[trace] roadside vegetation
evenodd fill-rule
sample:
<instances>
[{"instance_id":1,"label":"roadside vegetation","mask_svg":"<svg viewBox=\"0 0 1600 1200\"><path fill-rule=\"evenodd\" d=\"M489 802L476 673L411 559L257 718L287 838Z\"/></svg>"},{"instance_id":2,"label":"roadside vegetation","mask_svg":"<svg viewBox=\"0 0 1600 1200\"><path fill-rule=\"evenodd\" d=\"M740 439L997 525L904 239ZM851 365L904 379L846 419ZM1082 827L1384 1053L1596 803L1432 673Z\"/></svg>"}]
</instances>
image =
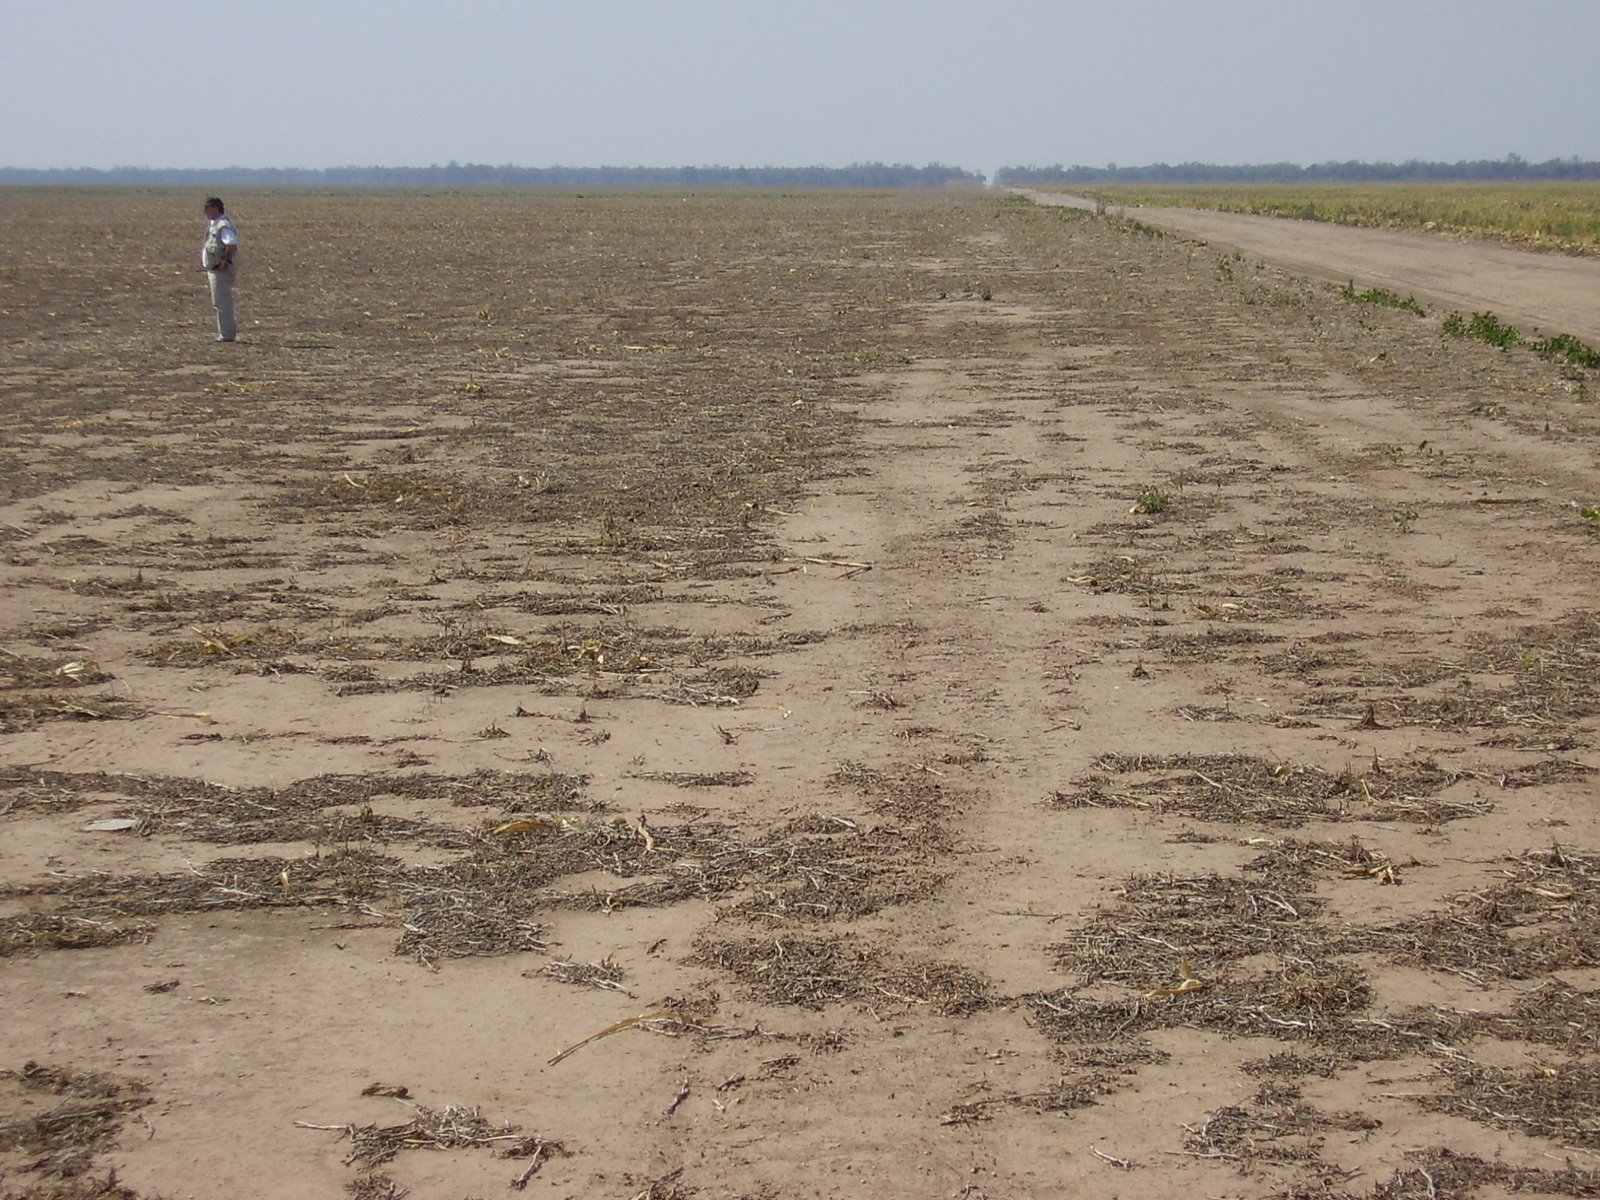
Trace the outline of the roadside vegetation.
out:
<instances>
[{"instance_id":1,"label":"roadside vegetation","mask_svg":"<svg viewBox=\"0 0 1600 1200\"><path fill-rule=\"evenodd\" d=\"M1096 187L1080 189L1100 203L1133 207L1170 206L1300 219L1363 227L1421 231L1504 242L1528 248L1582 255L1600 255L1600 183L1327 184L1311 186L1278 184Z\"/></svg>"},{"instance_id":2,"label":"roadside vegetation","mask_svg":"<svg viewBox=\"0 0 1600 1200\"><path fill-rule=\"evenodd\" d=\"M1418 316L1426 316L1425 311L1412 295L1402 297L1390 290L1380 287L1374 287L1360 291L1356 291L1353 280L1341 290L1341 296L1347 303L1373 305L1398 309L1410 312Z\"/></svg>"},{"instance_id":3,"label":"roadside vegetation","mask_svg":"<svg viewBox=\"0 0 1600 1200\"><path fill-rule=\"evenodd\" d=\"M1504 323L1492 312L1474 313L1470 319L1454 311L1443 322L1443 332L1452 337L1480 340L1505 350L1523 343L1538 353L1579 368L1600 368L1600 352L1570 334L1562 334L1540 339L1527 339L1517 329Z\"/></svg>"}]
</instances>

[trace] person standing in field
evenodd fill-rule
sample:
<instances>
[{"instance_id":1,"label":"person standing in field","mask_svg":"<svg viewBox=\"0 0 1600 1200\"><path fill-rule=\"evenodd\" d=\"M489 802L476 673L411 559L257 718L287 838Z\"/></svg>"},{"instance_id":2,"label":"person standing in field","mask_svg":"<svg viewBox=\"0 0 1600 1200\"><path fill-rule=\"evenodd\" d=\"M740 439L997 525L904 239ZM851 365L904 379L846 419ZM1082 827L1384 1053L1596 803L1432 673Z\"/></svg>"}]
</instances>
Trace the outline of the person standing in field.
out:
<instances>
[{"instance_id":1,"label":"person standing in field","mask_svg":"<svg viewBox=\"0 0 1600 1200\"><path fill-rule=\"evenodd\" d=\"M236 326L233 296L233 288L237 273L238 234L231 220L226 215L221 198L211 197L205 201L204 212L208 222L208 230L201 249L201 267L208 275L211 298L216 313L217 333L216 341L230 343L236 340Z\"/></svg>"}]
</instances>

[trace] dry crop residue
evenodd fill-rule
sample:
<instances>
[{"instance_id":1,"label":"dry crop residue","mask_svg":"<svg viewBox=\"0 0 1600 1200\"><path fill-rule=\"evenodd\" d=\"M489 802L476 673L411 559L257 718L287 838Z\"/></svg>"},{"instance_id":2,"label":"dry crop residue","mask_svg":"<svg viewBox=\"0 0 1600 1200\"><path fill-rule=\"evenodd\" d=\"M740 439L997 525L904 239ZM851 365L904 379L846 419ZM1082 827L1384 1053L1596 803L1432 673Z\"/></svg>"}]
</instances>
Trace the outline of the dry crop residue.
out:
<instances>
[{"instance_id":1,"label":"dry crop residue","mask_svg":"<svg viewBox=\"0 0 1600 1200\"><path fill-rule=\"evenodd\" d=\"M1600 825L1593 814L1596 691L1595 372L1441 336L1439 316L1356 304L1340 291L1124 221L974 194L264 194L229 197L247 237L240 343L211 346L177 193L0 193L15 269L0 277L8 401L0 418L0 1001L8 1013L0 1171L18 1195L454 1197L530 1189L619 1196L1463 1196L1599 1190Z\"/></svg>"}]
</instances>

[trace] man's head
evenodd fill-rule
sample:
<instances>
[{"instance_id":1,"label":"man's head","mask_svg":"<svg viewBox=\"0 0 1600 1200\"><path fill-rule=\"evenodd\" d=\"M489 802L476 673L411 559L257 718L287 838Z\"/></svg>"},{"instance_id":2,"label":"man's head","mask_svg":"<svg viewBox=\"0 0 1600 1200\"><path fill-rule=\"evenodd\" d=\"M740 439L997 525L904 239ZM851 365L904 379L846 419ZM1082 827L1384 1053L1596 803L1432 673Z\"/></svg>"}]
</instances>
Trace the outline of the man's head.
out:
<instances>
[{"instance_id":1,"label":"man's head","mask_svg":"<svg viewBox=\"0 0 1600 1200\"><path fill-rule=\"evenodd\" d=\"M206 216L210 219L215 219L223 215L225 210L223 202L220 198L214 197L210 197L205 200L204 211Z\"/></svg>"}]
</instances>

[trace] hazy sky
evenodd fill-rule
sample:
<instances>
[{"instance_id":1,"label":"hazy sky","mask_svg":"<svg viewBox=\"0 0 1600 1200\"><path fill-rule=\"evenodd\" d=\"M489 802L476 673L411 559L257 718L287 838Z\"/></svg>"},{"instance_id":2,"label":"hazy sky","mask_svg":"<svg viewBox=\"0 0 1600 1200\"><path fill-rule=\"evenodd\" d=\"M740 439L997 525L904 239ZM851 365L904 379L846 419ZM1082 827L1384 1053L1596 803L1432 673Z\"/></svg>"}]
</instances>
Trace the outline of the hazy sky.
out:
<instances>
[{"instance_id":1,"label":"hazy sky","mask_svg":"<svg viewBox=\"0 0 1600 1200\"><path fill-rule=\"evenodd\" d=\"M452 160L528 166L845 165L856 162L945 163L981 171L1007 165L1501 158L1513 150L1529 159L1600 155L1600 0L818 0L19 0L0 0L0 167L432 165Z\"/></svg>"}]
</instances>

